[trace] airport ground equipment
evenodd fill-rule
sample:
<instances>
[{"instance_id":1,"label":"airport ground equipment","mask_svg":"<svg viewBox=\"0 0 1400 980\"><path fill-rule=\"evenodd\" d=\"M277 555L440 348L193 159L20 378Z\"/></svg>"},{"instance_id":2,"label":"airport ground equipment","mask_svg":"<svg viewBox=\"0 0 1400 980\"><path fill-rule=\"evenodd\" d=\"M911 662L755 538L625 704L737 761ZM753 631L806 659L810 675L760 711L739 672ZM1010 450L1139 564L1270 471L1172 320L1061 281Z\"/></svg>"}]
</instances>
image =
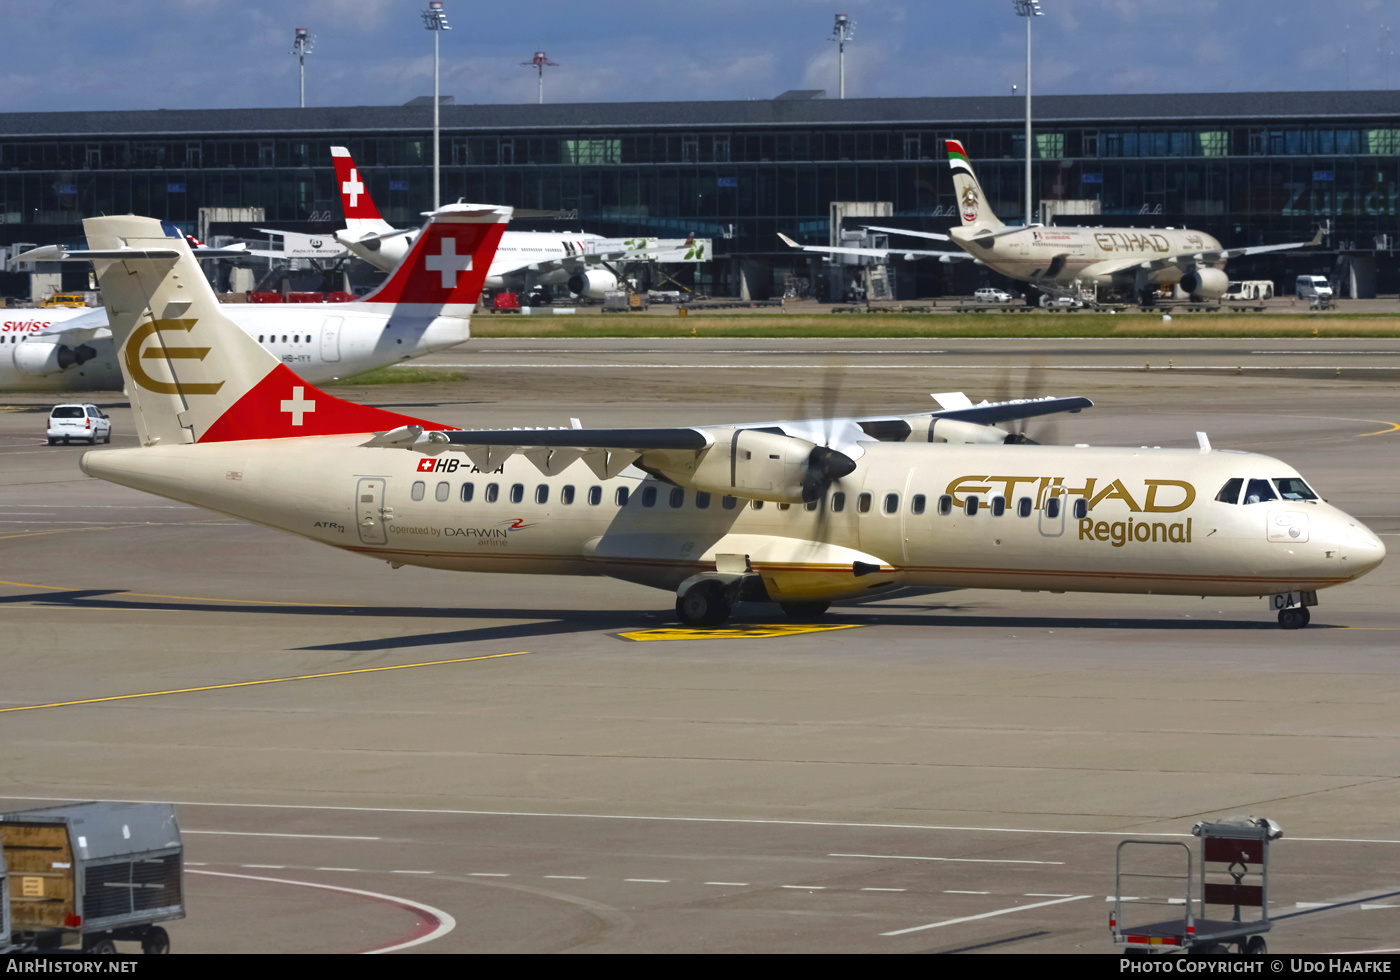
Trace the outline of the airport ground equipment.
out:
<instances>
[{"instance_id":1,"label":"airport ground equipment","mask_svg":"<svg viewBox=\"0 0 1400 980\"><path fill-rule=\"evenodd\" d=\"M1184 952L1195 953L1225 953L1232 944L1237 952L1261 956L1268 951L1263 935L1273 927L1268 910L1269 844L1283 835L1276 822L1252 818L1238 822L1196 824L1192 831L1201 841L1198 877L1192 848L1187 842L1123 840L1116 850L1115 900L1110 922L1113 942L1128 952L1149 953ZM1165 905L1180 907L1184 917L1142 924L1125 924L1124 906ZM1184 898L1163 898L1137 894L1157 892L1165 881L1173 888L1184 888ZM1233 909L1232 918L1208 918L1207 906L1225 906ZM1259 909L1259 918L1242 919L1241 909ZM1178 872L1180 859L1184 859L1185 873ZM1125 896L1125 882L1135 894Z\"/></svg>"},{"instance_id":2,"label":"airport ground equipment","mask_svg":"<svg viewBox=\"0 0 1400 980\"><path fill-rule=\"evenodd\" d=\"M184 918L183 845L173 807L167 804L90 802L0 814L0 843L8 870L7 917L11 951L42 951L77 945L88 953L115 953L115 941L140 941L144 953L169 953L169 934L156 923ZM0 950L4 950L4 932L0 930Z\"/></svg>"}]
</instances>

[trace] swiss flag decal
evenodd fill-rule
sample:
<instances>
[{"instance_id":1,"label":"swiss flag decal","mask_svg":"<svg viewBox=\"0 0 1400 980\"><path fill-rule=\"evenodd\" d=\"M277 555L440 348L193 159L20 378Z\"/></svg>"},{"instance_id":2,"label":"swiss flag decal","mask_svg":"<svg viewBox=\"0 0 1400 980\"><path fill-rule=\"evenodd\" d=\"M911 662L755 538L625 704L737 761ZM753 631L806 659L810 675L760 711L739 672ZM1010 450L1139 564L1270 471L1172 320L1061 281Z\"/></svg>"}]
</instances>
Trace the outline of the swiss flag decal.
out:
<instances>
[{"instance_id":1,"label":"swiss flag decal","mask_svg":"<svg viewBox=\"0 0 1400 980\"><path fill-rule=\"evenodd\" d=\"M506 226L500 222L471 222L435 220L428 224L411 249L409 254L392 275L374 294L366 298L366 302L407 303L442 305L474 305L480 296L489 267Z\"/></svg>"}]
</instances>

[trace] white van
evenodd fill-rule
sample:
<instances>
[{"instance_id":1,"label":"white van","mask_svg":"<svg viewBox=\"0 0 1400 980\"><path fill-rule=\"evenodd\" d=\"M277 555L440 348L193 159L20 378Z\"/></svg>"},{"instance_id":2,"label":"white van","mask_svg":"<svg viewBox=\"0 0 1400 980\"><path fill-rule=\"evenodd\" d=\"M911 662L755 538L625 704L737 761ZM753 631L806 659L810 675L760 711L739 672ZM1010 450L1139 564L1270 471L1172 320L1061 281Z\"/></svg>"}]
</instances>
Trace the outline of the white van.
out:
<instances>
[{"instance_id":1,"label":"white van","mask_svg":"<svg viewBox=\"0 0 1400 980\"><path fill-rule=\"evenodd\" d=\"M1322 309L1328 308L1333 297L1333 293L1330 283L1326 277L1314 275L1299 275L1296 281L1296 294L1298 298L1304 298L1308 299L1310 307Z\"/></svg>"}]
</instances>

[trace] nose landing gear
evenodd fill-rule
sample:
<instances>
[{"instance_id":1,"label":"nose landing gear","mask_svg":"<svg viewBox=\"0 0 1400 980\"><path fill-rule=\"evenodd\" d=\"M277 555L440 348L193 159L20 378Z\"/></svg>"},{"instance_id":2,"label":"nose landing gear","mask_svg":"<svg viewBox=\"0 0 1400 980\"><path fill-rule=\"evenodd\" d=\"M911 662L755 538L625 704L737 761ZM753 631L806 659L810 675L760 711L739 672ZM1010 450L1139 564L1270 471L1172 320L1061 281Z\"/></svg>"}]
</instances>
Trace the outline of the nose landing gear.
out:
<instances>
[{"instance_id":1,"label":"nose landing gear","mask_svg":"<svg viewBox=\"0 0 1400 980\"><path fill-rule=\"evenodd\" d=\"M1316 591L1303 591L1270 595L1270 607L1278 611L1278 623L1284 629L1300 629L1307 626L1310 621L1309 607L1317 604Z\"/></svg>"},{"instance_id":2,"label":"nose landing gear","mask_svg":"<svg viewBox=\"0 0 1400 980\"><path fill-rule=\"evenodd\" d=\"M1297 606L1279 610L1278 619L1280 626L1285 629L1299 629L1307 626L1310 620L1310 614L1306 606Z\"/></svg>"}]
</instances>

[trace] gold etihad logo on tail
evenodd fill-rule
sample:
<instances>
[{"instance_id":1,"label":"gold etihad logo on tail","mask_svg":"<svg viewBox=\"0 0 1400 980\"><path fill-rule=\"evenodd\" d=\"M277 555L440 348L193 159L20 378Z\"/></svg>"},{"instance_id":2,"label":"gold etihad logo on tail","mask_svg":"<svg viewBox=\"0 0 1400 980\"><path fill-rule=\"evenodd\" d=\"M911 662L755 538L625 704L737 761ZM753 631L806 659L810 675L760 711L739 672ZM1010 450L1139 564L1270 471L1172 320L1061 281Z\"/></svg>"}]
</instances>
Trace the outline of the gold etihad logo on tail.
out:
<instances>
[{"instance_id":1,"label":"gold etihad logo on tail","mask_svg":"<svg viewBox=\"0 0 1400 980\"><path fill-rule=\"evenodd\" d=\"M223 387L224 381L209 383L181 383L174 362L181 360L203 361L210 351L210 347L184 347L167 345L162 334L168 332L189 332L198 320L192 319L155 319L134 329L125 347L124 362L133 381L145 390L168 395L215 394ZM162 381L149 375L143 364L144 360L164 360L168 363L173 381ZM154 341L142 348L147 339Z\"/></svg>"},{"instance_id":2,"label":"gold etihad logo on tail","mask_svg":"<svg viewBox=\"0 0 1400 980\"><path fill-rule=\"evenodd\" d=\"M959 508L965 505L965 495L999 495L1009 502L1020 496L1034 495L1035 507L1039 510L1050 497L1074 496L1085 499L1090 511L1104 501L1120 500L1131 513L1175 513L1187 509L1196 499L1196 489L1189 482L1169 479L1144 479L1130 486L1120 479L1102 482L1096 477L1085 477L1082 486L1065 486L1065 477L1005 475L967 475L950 480L945 491Z\"/></svg>"}]
</instances>

